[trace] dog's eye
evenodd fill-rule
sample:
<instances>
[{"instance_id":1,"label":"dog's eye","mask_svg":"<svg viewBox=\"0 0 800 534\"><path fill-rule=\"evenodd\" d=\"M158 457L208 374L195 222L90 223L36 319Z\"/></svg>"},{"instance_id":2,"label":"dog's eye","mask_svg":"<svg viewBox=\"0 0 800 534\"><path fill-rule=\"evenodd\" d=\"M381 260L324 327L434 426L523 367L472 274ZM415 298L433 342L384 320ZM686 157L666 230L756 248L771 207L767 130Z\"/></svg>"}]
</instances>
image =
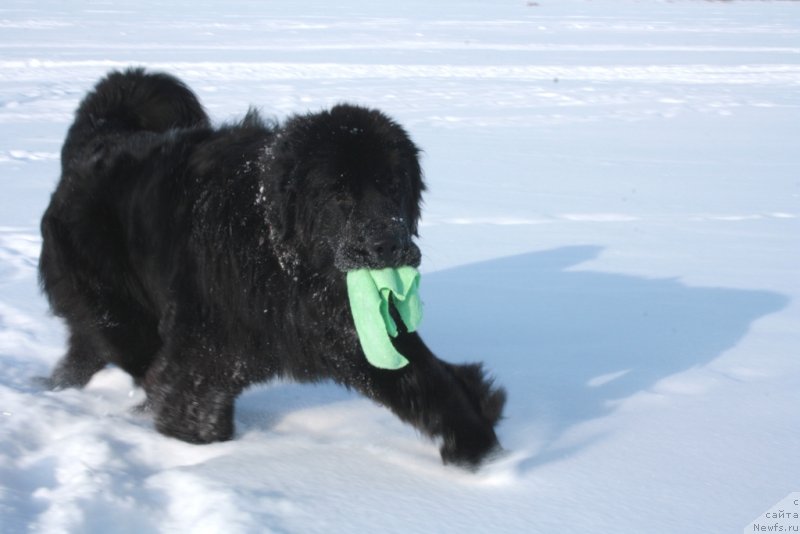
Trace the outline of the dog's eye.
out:
<instances>
[{"instance_id":1,"label":"dog's eye","mask_svg":"<svg viewBox=\"0 0 800 534\"><path fill-rule=\"evenodd\" d=\"M341 209L348 210L352 208L354 204L352 197L344 192L340 192L334 195L334 200Z\"/></svg>"},{"instance_id":2,"label":"dog's eye","mask_svg":"<svg viewBox=\"0 0 800 534\"><path fill-rule=\"evenodd\" d=\"M402 198L403 196L401 193L401 187L399 183L393 181L389 184L388 189L388 194L394 198Z\"/></svg>"}]
</instances>

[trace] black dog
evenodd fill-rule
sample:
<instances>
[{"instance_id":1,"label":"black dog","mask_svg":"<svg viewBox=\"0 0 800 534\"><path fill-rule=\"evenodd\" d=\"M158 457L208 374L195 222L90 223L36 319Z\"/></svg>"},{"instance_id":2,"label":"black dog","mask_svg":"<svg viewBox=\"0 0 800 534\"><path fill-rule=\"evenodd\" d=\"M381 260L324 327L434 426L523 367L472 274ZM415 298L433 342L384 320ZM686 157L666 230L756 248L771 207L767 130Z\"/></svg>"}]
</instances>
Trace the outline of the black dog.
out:
<instances>
[{"instance_id":1,"label":"black dog","mask_svg":"<svg viewBox=\"0 0 800 534\"><path fill-rule=\"evenodd\" d=\"M234 400L246 386L280 376L306 382L331 379L376 400L429 436L442 438L441 456L445 462L474 466L499 447L494 430L505 401L505 392L486 378L480 365L453 365L437 359L416 334L402 331L393 344L411 363L400 370L381 370L368 363L360 347L348 304L345 275L349 269L418 266L421 253L411 239L417 232L423 186L417 148L401 127L378 111L343 104L324 112L292 117L281 125L265 122L252 109L240 123L214 128L194 94L174 77L136 69L108 74L81 103L62 150L62 176L42 221L41 283L54 312L65 319L70 332L69 349L47 381L51 388L80 387L109 362L121 367L145 389L159 432L191 442L204 443L232 438Z\"/></svg>"}]
</instances>

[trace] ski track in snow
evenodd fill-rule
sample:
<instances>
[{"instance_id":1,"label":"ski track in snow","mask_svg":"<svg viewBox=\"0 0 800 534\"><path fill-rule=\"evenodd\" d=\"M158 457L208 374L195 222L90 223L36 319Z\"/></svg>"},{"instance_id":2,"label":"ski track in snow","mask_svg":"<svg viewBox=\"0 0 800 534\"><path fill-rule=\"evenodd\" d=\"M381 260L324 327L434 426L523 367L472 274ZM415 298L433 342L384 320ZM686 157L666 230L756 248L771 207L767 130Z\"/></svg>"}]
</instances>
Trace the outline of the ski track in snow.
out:
<instances>
[{"instance_id":1,"label":"ski track in snow","mask_svg":"<svg viewBox=\"0 0 800 534\"><path fill-rule=\"evenodd\" d=\"M121 4L7 2L0 10L0 357L0 532L631 532L735 532L790 492L800 490L797 338L800 254L800 165L796 148L800 112L800 2L623 2L570 0L510 3L410 2L380 7L345 1L340 12L323 3L180 3L167 7L147 1ZM36 268L41 240L36 226L58 175L60 145L79 100L104 72L132 65L169 71L188 81L218 122L242 115L250 103L278 118L348 100L384 108L406 126L423 149L429 189L422 224L426 340L447 360L485 360L511 394L500 435L508 453L474 474L440 466L436 448L384 410L332 385L306 386L278 383L246 391L236 406L237 437L231 442L198 447L158 436L148 415L133 411L144 395L116 368L100 372L84 391L42 392L31 379L48 373L64 349L64 331L37 290Z\"/></svg>"}]
</instances>

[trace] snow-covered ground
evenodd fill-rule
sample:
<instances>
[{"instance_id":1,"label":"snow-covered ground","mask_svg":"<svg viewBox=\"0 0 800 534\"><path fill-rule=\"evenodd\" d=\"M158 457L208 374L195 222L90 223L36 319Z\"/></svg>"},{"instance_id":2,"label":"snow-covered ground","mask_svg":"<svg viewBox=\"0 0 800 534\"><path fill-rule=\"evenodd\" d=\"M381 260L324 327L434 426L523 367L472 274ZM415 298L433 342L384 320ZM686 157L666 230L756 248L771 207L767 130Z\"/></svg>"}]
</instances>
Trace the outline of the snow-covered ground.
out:
<instances>
[{"instance_id":1,"label":"snow-covered ground","mask_svg":"<svg viewBox=\"0 0 800 534\"><path fill-rule=\"evenodd\" d=\"M0 7L0 532L362 532L679 533L738 532L764 512L800 485L800 2L505 0L302 1L4 1ZM158 435L147 417L130 411L143 397L117 369L98 374L85 391L43 392L31 384L30 377L46 374L64 349L64 331L37 291L38 221L58 177L60 144L79 99L105 71L133 64L168 70L186 79L219 122L241 115L251 102L277 118L346 100L382 108L403 123L422 147L429 190L422 229L424 336L445 360L485 360L510 393L507 416L498 433L509 454L476 475L441 466L436 448L383 409L332 385L271 384L250 390L237 402L237 436L233 442L196 447Z\"/></svg>"}]
</instances>

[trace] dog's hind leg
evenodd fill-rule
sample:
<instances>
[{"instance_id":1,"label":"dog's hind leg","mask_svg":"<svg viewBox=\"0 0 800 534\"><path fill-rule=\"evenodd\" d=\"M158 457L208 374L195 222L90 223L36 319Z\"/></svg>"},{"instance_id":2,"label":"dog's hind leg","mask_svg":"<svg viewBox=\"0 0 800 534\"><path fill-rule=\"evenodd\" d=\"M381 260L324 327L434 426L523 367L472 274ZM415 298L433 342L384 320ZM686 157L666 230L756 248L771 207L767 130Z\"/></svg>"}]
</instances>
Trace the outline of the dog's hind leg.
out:
<instances>
[{"instance_id":1,"label":"dog's hind leg","mask_svg":"<svg viewBox=\"0 0 800 534\"><path fill-rule=\"evenodd\" d=\"M101 355L98 347L91 334L73 330L70 336L68 351L57 364L50 376L38 380L47 388L57 390L75 387L82 388L87 384L94 374L106 366L106 361Z\"/></svg>"},{"instance_id":2,"label":"dog's hind leg","mask_svg":"<svg viewBox=\"0 0 800 534\"><path fill-rule=\"evenodd\" d=\"M39 381L50 389L81 388L87 384L93 375L110 363L118 366L131 375L137 384L141 383L161 344L154 321L131 304L126 310L91 321L87 326L85 321L78 323L68 320L70 332L67 352L58 363L49 377Z\"/></svg>"},{"instance_id":3,"label":"dog's hind leg","mask_svg":"<svg viewBox=\"0 0 800 534\"><path fill-rule=\"evenodd\" d=\"M118 299L110 296L108 300L110 304L107 314L103 318L103 323L98 326L98 336L102 341L102 347L106 349L107 361L116 365L132 376L137 385L141 385L158 352L162 345L162 341L158 331L158 321L153 315L134 302L128 300Z\"/></svg>"},{"instance_id":4,"label":"dog's hind leg","mask_svg":"<svg viewBox=\"0 0 800 534\"><path fill-rule=\"evenodd\" d=\"M75 200L67 204L51 205L42 220L43 249L40 258L40 280L55 315L62 317L68 326L70 334L68 351L44 385L54 389L84 386L96 372L108 363L115 364L133 376L137 382L141 381L161 344L158 332L158 319L154 314L123 247L124 239L117 221L95 205Z\"/></svg>"}]
</instances>

